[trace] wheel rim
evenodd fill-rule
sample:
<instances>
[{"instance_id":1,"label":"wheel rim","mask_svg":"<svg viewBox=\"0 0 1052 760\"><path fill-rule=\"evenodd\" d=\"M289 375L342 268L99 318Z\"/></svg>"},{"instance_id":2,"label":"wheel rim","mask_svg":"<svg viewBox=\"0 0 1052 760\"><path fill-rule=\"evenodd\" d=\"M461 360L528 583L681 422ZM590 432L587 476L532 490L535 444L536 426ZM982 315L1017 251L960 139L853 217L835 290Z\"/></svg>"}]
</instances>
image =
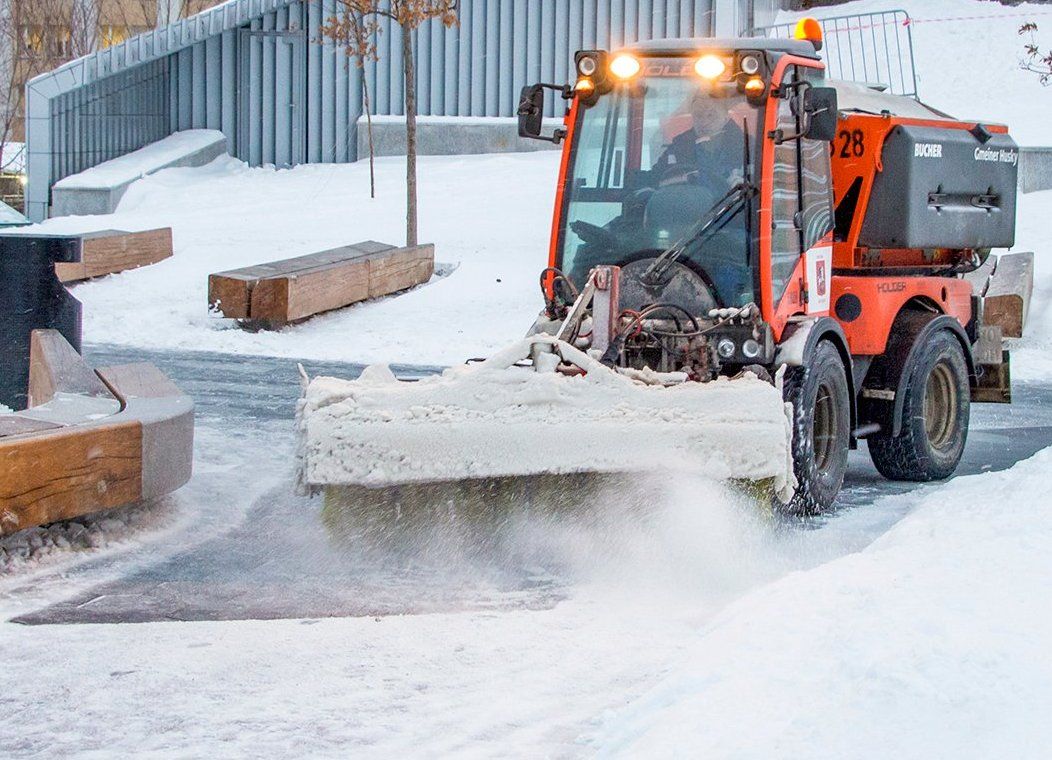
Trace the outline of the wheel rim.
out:
<instances>
[{"instance_id":1,"label":"wheel rim","mask_svg":"<svg viewBox=\"0 0 1052 760\"><path fill-rule=\"evenodd\" d=\"M924 400L924 413L926 434L930 445L935 449L942 450L948 447L954 439L956 428L957 387L952 369L946 362L940 361L933 367L926 384Z\"/></svg>"},{"instance_id":2,"label":"wheel rim","mask_svg":"<svg viewBox=\"0 0 1052 760\"><path fill-rule=\"evenodd\" d=\"M812 435L815 465L821 471L826 471L832 461L836 445L838 422L838 413L834 390L824 383L819 386L816 398L813 421L813 430Z\"/></svg>"}]
</instances>

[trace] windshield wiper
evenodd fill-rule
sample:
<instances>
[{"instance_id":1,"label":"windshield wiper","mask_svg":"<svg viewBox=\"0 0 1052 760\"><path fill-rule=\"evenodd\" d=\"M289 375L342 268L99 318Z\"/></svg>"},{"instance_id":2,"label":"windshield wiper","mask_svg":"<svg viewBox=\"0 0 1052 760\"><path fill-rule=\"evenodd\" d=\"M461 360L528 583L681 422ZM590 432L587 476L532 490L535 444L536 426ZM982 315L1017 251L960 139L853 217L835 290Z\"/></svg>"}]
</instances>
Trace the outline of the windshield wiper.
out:
<instances>
[{"instance_id":1,"label":"windshield wiper","mask_svg":"<svg viewBox=\"0 0 1052 760\"><path fill-rule=\"evenodd\" d=\"M724 196L717 201L685 235L660 254L639 279L646 288L658 288L667 284L666 276L674 264L692 247L701 245L722 229L747 206L750 200L757 194L758 190L751 182L744 180L734 185Z\"/></svg>"}]
</instances>

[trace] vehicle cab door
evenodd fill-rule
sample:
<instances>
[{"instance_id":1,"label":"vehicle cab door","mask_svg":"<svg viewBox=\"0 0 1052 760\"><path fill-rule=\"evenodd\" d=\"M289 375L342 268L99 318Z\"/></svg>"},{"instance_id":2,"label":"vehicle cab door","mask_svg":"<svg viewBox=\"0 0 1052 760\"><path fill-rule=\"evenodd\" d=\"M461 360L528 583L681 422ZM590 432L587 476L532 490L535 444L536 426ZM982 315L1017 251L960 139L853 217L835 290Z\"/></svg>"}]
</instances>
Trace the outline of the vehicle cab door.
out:
<instances>
[{"instance_id":1,"label":"vehicle cab door","mask_svg":"<svg viewBox=\"0 0 1052 760\"><path fill-rule=\"evenodd\" d=\"M791 317L802 315L815 316L828 314L830 306L830 282L832 274L832 254L833 198L829 143L801 136L807 122L803 114L803 93L807 86L822 86L822 70L794 64L785 67L779 86L775 89L770 100L764 148L763 208L769 210L769 244L761 257L761 283L764 288L765 314L778 337ZM768 277L762 276L766 264Z\"/></svg>"}]
</instances>

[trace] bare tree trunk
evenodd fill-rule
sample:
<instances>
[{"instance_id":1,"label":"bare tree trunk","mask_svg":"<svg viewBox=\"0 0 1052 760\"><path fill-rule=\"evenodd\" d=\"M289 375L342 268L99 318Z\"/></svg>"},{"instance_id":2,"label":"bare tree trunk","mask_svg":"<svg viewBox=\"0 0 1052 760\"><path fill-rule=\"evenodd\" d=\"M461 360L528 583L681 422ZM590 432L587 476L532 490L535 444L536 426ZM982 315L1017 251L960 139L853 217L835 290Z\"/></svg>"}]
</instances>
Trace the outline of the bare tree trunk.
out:
<instances>
[{"instance_id":1,"label":"bare tree trunk","mask_svg":"<svg viewBox=\"0 0 1052 760\"><path fill-rule=\"evenodd\" d=\"M407 153L407 225L406 246L416 246L418 241L417 226L416 137L416 108L415 73L412 44L412 30L404 22L401 27L404 69Z\"/></svg>"},{"instance_id":2,"label":"bare tree trunk","mask_svg":"<svg viewBox=\"0 0 1052 760\"><path fill-rule=\"evenodd\" d=\"M89 54L97 49L98 43L98 31L101 3L97 0L74 0L70 14L70 49L71 57L77 57Z\"/></svg>"},{"instance_id":3,"label":"bare tree trunk","mask_svg":"<svg viewBox=\"0 0 1052 760\"><path fill-rule=\"evenodd\" d=\"M370 194L371 199L376 197L375 188L374 152L373 133L371 117L371 107L369 90L367 76L363 66L361 79L363 94L363 103L367 121L367 134L369 154Z\"/></svg>"}]
</instances>

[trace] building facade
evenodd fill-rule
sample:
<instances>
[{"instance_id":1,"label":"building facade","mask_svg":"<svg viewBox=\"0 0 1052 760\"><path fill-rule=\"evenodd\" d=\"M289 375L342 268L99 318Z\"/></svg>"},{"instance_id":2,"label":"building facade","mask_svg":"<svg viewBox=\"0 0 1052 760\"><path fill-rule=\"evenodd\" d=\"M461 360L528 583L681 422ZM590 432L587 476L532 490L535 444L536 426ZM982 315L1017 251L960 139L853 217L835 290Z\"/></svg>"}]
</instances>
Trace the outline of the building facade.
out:
<instances>
[{"instance_id":1,"label":"building facade","mask_svg":"<svg viewBox=\"0 0 1052 760\"><path fill-rule=\"evenodd\" d=\"M362 113L363 83L368 85L373 114L398 116L404 112L401 50L396 29L384 26L376 37L378 60L361 66L342 49L322 39L320 24L340 12L338 0L232 0L186 19L152 30L75 60L30 81L27 87L27 215L36 221L46 217L52 183L183 129L216 128L226 135L232 154L253 165L352 161L357 159L357 126ZM733 36L773 20L778 0L460 0L459 25L448 30L436 22L421 26L414 38L420 115L464 117L512 117L521 86L534 81L566 82L571 76L573 52L583 48L611 48L644 39L692 36Z\"/></svg>"}]
</instances>

